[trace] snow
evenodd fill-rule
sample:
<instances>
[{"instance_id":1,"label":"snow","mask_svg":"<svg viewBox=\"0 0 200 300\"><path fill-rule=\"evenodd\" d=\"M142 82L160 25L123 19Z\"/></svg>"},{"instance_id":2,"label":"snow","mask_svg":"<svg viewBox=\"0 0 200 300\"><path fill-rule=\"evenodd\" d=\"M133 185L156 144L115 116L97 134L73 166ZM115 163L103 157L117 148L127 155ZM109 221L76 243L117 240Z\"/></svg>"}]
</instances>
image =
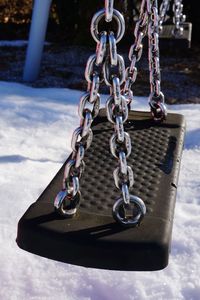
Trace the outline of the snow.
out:
<instances>
[{"instance_id":1,"label":"snow","mask_svg":"<svg viewBox=\"0 0 200 300\"><path fill-rule=\"evenodd\" d=\"M0 210L0 299L9 300L41 299L94 300L130 300L159 299L168 300L175 299L200 300L200 237L199 233L200 223L200 126L199 118L200 110L199 104L179 105L168 107L185 115L187 122L187 132L180 176L173 231L172 248L169 265L165 270L154 272L121 272L90 269L64 264L39 257L21 250L17 246L15 240L18 221L30 204L34 202L58 170L67 156L70 152L70 140L73 130L78 124L77 106L81 92L64 89L49 88L45 89L37 89L14 83L0 82L0 173L0 197L1 201ZM147 99L137 97L133 108L147 109Z\"/></svg>"},{"instance_id":2,"label":"snow","mask_svg":"<svg viewBox=\"0 0 200 300\"><path fill-rule=\"evenodd\" d=\"M0 43L0 47L23 47L28 45L28 41L26 40L12 40L14 41L8 40L1 40Z\"/></svg>"},{"instance_id":3,"label":"snow","mask_svg":"<svg viewBox=\"0 0 200 300\"><path fill-rule=\"evenodd\" d=\"M23 47L28 45L28 41L26 40L1 40L0 43L0 47ZM45 41L45 45L50 45L50 43L46 42Z\"/></svg>"}]
</instances>

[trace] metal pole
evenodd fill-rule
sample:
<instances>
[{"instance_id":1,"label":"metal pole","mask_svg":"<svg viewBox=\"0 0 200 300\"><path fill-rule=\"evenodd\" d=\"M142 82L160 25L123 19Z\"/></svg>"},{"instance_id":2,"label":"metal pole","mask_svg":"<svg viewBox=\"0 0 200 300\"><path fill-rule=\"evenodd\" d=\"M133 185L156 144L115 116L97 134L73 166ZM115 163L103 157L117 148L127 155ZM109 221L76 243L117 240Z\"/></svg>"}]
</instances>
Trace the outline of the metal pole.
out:
<instances>
[{"instance_id":1,"label":"metal pole","mask_svg":"<svg viewBox=\"0 0 200 300\"><path fill-rule=\"evenodd\" d=\"M35 0L33 9L31 26L30 30L28 47L27 49L26 58L23 76L23 80L31 82L37 79L39 73L44 44L50 9L52 0Z\"/></svg>"}]
</instances>

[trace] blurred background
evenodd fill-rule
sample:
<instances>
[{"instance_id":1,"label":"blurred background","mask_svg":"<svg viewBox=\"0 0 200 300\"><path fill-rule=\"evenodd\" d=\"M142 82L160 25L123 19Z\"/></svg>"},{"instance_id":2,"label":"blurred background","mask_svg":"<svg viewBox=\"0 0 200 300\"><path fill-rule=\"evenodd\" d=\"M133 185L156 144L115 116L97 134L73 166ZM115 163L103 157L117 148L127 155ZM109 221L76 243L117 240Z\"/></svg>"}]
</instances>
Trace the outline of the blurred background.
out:
<instances>
[{"instance_id":1,"label":"blurred background","mask_svg":"<svg viewBox=\"0 0 200 300\"><path fill-rule=\"evenodd\" d=\"M89 55L95 51L95 44L90 33L90 22L93 15L98 9L103 7L105 1L95 0L54 0L52 4L47 30L46 39L50 44L45 45L42 61L40 74L37 80L28 84L35 87L65 87L82 90L86 88L84 76L85 64ZM162 87L167 103L200 103L200 24L199 1L193 0L183 0L184 8L184 13L187 17L187 22L192 22L193 26L192 31L192 47L188 49L171 48L167 47L161 50ZM24 40L28 40L31 21L32 9L34 1L30 0L0 0L0 41ZM16 47L12 47L8 45L0 48L0 80L19 82L23 82L22 77L26 52L26 46ZM135 23L139 14L140 0L117 0L114 5L124 14L126 22L126 34L123 40L119 44L120 53L124 56L127 63L129 62L127 58L130 45L134 42L133 35ZM140 96L147 96L149 92L149 79L147 55L144 48L144 54L138 65L139 72L137 80L134 86L134 94Z\"/></svg>"},{"instance_id":2,"label":"blurred background","mask_svg":"<svg viewBox=\"0 0 200 300\"><path fill-rule=\"evenodd\" d=\"M72 43L79 44L84 44L91 41L89 33L89 26L92 15L96 12L98 8L102 8L102 1L96 0L89 1L87 0L54 0L51 9L46 40L54 42L64 42L71 45ZM29 28L31 20L33 1L31 0L0 0L0 39L24 39L28 38ZM188 21L193 23L193 42L200 42L200 14L199 1L193 0L184 0L184 13L186 13ZM134 21L138 18L140 1L136 0L117 0L115 6L123 12L126 19L127 29L128 33L133 31ZM160 5L160 0L158 2Z\"/></svg>"}]
</instances>

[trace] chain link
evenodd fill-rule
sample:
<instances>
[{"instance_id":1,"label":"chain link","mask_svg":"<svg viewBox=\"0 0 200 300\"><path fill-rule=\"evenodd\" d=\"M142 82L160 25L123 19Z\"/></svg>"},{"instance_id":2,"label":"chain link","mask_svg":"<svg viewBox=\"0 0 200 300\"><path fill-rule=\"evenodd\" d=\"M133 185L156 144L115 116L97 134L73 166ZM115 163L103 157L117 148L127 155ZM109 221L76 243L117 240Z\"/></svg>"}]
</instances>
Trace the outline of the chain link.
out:
<instances>
[{"instance_id":1,"label":"chain link","mask_svg":"<svg viewBox=\"0 0 200 300\"><path fill-rule=\"evenodd\" d=\"M105 18L106 22L111 22L113 18L113 10L114 0L105 0Z\"/></svg>"},{"instance_id":2,"label":"chain link","mask_svg":"<svg viewBox=\"0 0 200 300\"><path fill-rule=\"evenodd\" d=\"M93 134L91 129L91 125L95 117L98 115L100 107L100 98L99 91L100 83L104 82L113 90L113 94L109 101L107 110L110 112L110 120L115 123L118 132L117 136L120 141L124 142L124 152L119 152L120 162L120 169L122 173L131 174L126 164L126 158L130 153L130 147L126 146L130 143L130 138L127 133L124 133L123 123L128 119L128 112L125 99L122 100L120 85L124 82L125 74L125 67L123 58L117 54L117 49L116 44L120 41L124 34L125 28L124 18L119 11L113 9L113 5L114 1L105 1L105 9L98 11L91 20L91 32L92 36L97 43L95 54L90 56L87 62L85 72L85 78L88 83L88 91L81 97L78 111L81 119L79 127L73 132L71 145L73 152L65 167L63 182L63 188L55 198L54 205L57 211L63 216L67 217L75 214L80 200L79 181L84 170L85 165L84 160L85 151L89 148L92 142ZM115 21L117 25L117 30L108 32L104 31L99 32L99 23L103 18L108 22ZM122 188L122 192L125 203L130 200L129 193L123 183ZM114 150L118 156L118 147Z\"/></svg>"},{"instance_id":3,"label":"chain link","mask_svg":"<svg viewBox=\"0 0 200 300\"><path fill-rule=\"evenodd\" d=\"M91 23L91 33L94 40L98 43L100 42L101 33L99 30L99 24L102 19L105 19L105 9L101 9L103 10L98 11L94 16ZM119 42L122 38L124 34L125 30L125 26L124 19L121 13L115 9L113 9L113 15L112 19L113 19L116 21L117 25L117 30L115 34L116 42ZM114 30L113 31L114 33Z\"/></svg>"},{"instance_id":4,"label":"chain link","mask_svg":"<svg viewBox=\"0 0 200 300\"><path fill-rule=\"evenodd\" d=\"M106 54L107 44L107 33L108 32L105 31L101 32L100 37L100 41L101 42L97 43L96 50L96 64L97 66L102 64Z\"/></svg>"},{"instance_id":5,"label":"chain link","mask_svg":"<svg viewBox=\"0 0 200 300\"><path fill-rule=\"evenodd\" d=\"M76 128L72 136L71 146L73 151L71 158L67 162L65 167L62 190L56 196L54 203L55 208L58 213L65 217L71 217L76 213L78 205L80 201L80 190L79 181L83 172L85 167L84 158L85 152L91 145L93 137L91 126L94 119L99 113L101 98L100 100L99 90L100 84L103 80L102 75L102 67L106 56L107 40L107 33L104 31L99 34L97 28L93 31L94 24L98 26L98 22L94 21L103 13L95 15L92 21L91 32L97 43L96 49L96 53L88 58L85 71L85 78L88 84L88 91L81 96L78 111L80 118L80 126ZM119 29L117 33L119 39L121 32ZM103 14L105 17L105 12Z\"/></svg>"},{"instance_id":6,"label":"chain link","mask_svg":"<svg viewBox=\"0 0 200 300\"><path fill-rule=\"evenodd\" d=\"M135 40L134 44L130 47L129 55L129 59L131 62L130 66L126 69L125 79L126 79L123 90L123 94L126 98L130 109L131 102L133 101L133 97L132 86L136 80L137 76L137 69L136 64L140 59L142 55L143 49L143 38L145 37L147 29L148 19L148 13L146 10L146 0L142 0L140 14L138 21L136 23L134 33Z\"/></svg>"},{"instance_id":7,"label":"chain link","mask_svg":"<svg viewBox=\"0 0 200 300\"><path fill-rule=\"evenodd\" d=\"M166 21L167 13L168 12L170 8L170 4L171 0L163 0L160 6L159 13L159 31L162 32L163 28L163 22L165 22Z\"/></svg>"},{"instance_id":8,"label":"chain link","mask_svg":"<svg viewBox=\"0 0 200 300\"><path fill-rule=\"evenodd\" d=\"M106 85L112 87L112 80L115 76L119 78L119 83L121 86L123 82L124 84L125 76L125 65L123 57L118 54L117 55L117 63L116 68L117 66L117 73L116 71L112 64L111 65L110 57L107 57L105 62L104 63L103 68L104 80Z\"/></svg>"},{"instance_id":9,"label":"chain link","mask_svg":"<svg viewBox=\"0 0 200 300\"><path fill-rule=\"evenodd\" d=\"M111 153L118 161L118 167L114 170L113 175L116 187L121 190L121 196L116 201L113 207L113 216L116 221L125 226L134 226L138 224L146 213L146 208L143 201L140 199L140 205L139 207L135 196L130 195L129 189L132 187L134 182L133 177L133 172L130 166L128 165L127 160L131 152L131 141L130 136L124 129L124 124L128 118L128 104L127 100L122 92L122 88L125 82L125 66L123 57L117 54L117 45L118 41L114 34L110 31L109 36L109 41L108 45L109 49L109 55L104 62L103 71L105 84L110 88L111 94L106 103L107 118L114 126L114 132L110 139L110 149ZM127 209L133 209L136 205L138 209L137 214L129 216L126 212ZM142 35L138 40L136 47L135 46L136 52L139 52L142 39ZM120 20L123 18L118 11L116 15L120 16ZM144 23L143 19L140 23ZM131 70L132 72L134 67L133 66ZM130 78L133 78L132 73ZM124 21L123 26L125 27ZM123 33L124 29L122 29Z\"/></svg>"},{"instance_id":10,"label":"chain link","mask_svg":"<svg viewBox=\"0 0 200 300\"><path fill-rule=\"evenodd\" d=\"M160 73L159 50L159 38L158 34L159 22L159 18L156 0L142 0L141 5L139 18L136 24L134 33L135 39L135 43L131 47L129 53L129 59L131 62L130 66L126 70L126 79L123 90L123 94L126 98L129 106L133 98L132 86L136 79L137 75L137 70L136 63L140 60L142 53L143 46L142 43L145 36L148 32L149 46L149 50L148 54L149 58L150 86L150 91L149 102L152 114L155 121L161 121L165 119L167 113L166 108L164 104L164 96L161 91L160 84Z\"/></svg>"},{"instance_id":11,"label":"chain link","mask_svg":"<svg viewBox=\"0 0 200 300\"><path fill-rule=\"evenodd\" d=\"M164 96L161 90L160 85L161 77L160 72L159 49L158 23L159 19L157 5L157 0L147 0L151 5L151 12L149 15L148 32L149 46L149 50L148 54L149 58L150 85L149 106L150 104L151 112L155 121L162 121L166 118L167 112L164 102Z\"/></svg>"},{"instance_id":12,"label":"chain link","mask_svg":"<svg viewBox=\"0 0 200 300\"><path fill-rule=\"evenodd\" d=\"M115 203L113 207L113 216L114 218L118 223L120 219L120 222L121 224L127 227L130 226L134 226L138 225L146 212L146 208L144 203L140 198L136 196L130 195L130 199L129 204L126 204L125 206L123 198L119 198ZM135 218L129 218L125 217L126 215L126 211L124 210L128 207L129 207L133 208L133 212L132 212L135 216L133 217ZM135 209L136 207L136 211L135 215L134 213L134 207Z\"/></svg>"}]
</instances>

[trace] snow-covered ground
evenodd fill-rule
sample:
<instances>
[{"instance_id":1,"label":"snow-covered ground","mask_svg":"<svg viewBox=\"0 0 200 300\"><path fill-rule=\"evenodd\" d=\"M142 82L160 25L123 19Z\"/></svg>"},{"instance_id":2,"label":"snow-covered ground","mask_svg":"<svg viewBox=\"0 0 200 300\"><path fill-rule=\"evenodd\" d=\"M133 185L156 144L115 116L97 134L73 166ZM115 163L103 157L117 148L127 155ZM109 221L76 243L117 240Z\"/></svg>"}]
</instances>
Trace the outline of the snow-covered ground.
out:
<instances>
[{"instance_id":1,"label":"snow-covered ground","mask_svg":"<svg viewBox=\"0 0 200 300\"><path fill-rule=\"evenodd\" d=\"M12 40L14 41L6 40L1 40L0 43L0 47L21 47L26 46L28 45L28 41L26 40Z\"/></svg>"},{"instance_id":2,"label":"snow-covered ground","mask_svg":"<svg viewBox=\"0 0 200 300\"><path fill-rule=\"evenodd\" d=\"M28 41L26 40L0 40L0 47L23 47L28 45ZM45 45L50 45L50 43L46 42L45 41Z\"/></svg>"},{"instance_id":3,"label":"snow-covered ground","mask_svg":"<svg viewBox=\"0 0 200 300\"><path fill-rule=\"evenodd\" d=\"M78 124L77 105L79 101L80 92L66 89L36 89L14 83L0 82L0 175L0 299L7 300L43 299L76 300L112 300L160 299L167 300L176 299L200 300L200 195L200 105L178 105L171 108L185 115L187 122L187 132L183 156L174 221L172 247L169 266L165 270L154 272L120 272L90 269L64 264L38 257L19 249L15 242L17 226L17 222L28 207L40 194L58 170L70 151L70 141L73 130ZM145 109L147 98L137 98L133 106L137 109Z\"/></svg>"}]
</instances>

